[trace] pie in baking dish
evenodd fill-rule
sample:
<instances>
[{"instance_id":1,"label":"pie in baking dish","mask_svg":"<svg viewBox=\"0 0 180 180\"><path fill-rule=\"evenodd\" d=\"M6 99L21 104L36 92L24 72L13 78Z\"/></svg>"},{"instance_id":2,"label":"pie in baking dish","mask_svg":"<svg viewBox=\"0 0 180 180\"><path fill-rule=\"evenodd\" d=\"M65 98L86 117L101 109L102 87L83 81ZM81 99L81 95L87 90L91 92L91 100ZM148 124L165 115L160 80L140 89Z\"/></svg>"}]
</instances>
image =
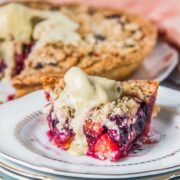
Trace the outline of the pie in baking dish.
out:
<instances>
[{"instance_id":1,"label":"pie in baking dish","mask_svg":"<svg viewBox=\"0 0 180 180\"><path fill-rule=\"evenodd\" d=\"M0 76L4 79L13 78L13 84L17 90L17 96L21 96L34 90L41 88L40 77L43 75L51 74L64 76L64 73L73 66L78 66L90 75L96 75L117 80L126 78L137 69L144 59L152 50L156 41L156 31L153 25L148 21L138 16L127 13L127 12L103 8L97 8L80 5L55 5L39 2L31 2L29 3L9 3L0 7L0 24L1 28L0 37ZM6 21L2 20L5 16ZM17 12L14 17L15 11Z\"/></svg>"},{"instance_id":2,"label":"pie in baking dish","mask_svg":"<svg viewBox=\"0 0 180 180\"><path fill-rule=\"evenodd\" d=\"M42 78L44 86L46 101L44 111L47 116L47 122L49 126L49 130L48 134L51 142L61 149L66 150L73 154L80 155L87 155L102 160L106 160L116 161L122 157L126 157L131 150L141 146L149 134L158 87L158 83L154 81L138 80L140 81L128 81L120 82L103 78L88 75L77 67L73 67L65 74L64 79L54 76L46 76Z\"/></svg>"}]
</instances>

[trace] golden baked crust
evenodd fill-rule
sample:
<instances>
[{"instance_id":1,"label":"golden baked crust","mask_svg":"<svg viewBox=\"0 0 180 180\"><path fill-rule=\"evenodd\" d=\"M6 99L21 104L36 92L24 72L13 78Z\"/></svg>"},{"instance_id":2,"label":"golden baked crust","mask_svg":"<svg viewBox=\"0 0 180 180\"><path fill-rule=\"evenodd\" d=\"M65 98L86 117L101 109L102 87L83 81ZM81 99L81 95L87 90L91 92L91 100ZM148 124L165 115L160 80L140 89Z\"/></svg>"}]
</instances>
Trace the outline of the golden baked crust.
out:
<instances>
[{"instance_id":1,"label":"golden baked crust","mask_svg":"<svg viewBox=\"0 0 180 180\"><path fill-rule=\"evenodd\" d=\"M157 95L153 93L156 92L157 94L157 89L159 84L157 81L151 80L130 80L126 81L122 81L121 84L122 88L123 96L131 96L136 97L142 100L146 101L146 100L148 101L152 94ZM63 89L64 89L65 85L64 79L61 77L57 75L56 76L52 75L54 76L43 76L41 79L41 81L43 85L43 89L48 92L54 91L52 92L59 94L60 94Z\"/></svg>"},{"instance_id":2,"label":"golden baked crust","mask_svg":"<svg viewBox=\"0 0 180 180\"><path fill-rule=\"evenodd\" d=\"M81 37L81 42L77 46L70 44L65 44L62 42L54 42L47 44L43 47L32 52L26 60L26 69L13 79L13 84L17 90L18 97L25 94L18 93L18 91L26 93L26 87L28 89L41 88L40 78L44 75L51 74L58 74L62 77L69 68L73 66L78 66L90 75L98 75L112 79L121 80L126 78L135 71L152 50L156 42L156 30L150 22L140 17L120 10L104 9L97 9L90 7L79 5L60 5L60 10L75 21L80 25L78 32ZM33 3L28 4L33 7L39 7L39 4ZM45 9L51 6L46 4ZM39 8L43 8L41 4Z\"/></svg>"},{"instance_id":3,"label":"golden baked crust","mask_svg":"<svg viewBox=\"0 0 180 180\"><path fill-rule=\"evenodd\" d=\"M19 77L21 76L17 76L13 81L13 83L16 83L16 97L20 97L26 94L35 90L43 88L42 87L42 83L39 82L39 78L36 77L41 77L42 79L48 75L52 75L58 78L60 77L64 77L62 76L65 75L58 71L60 70L55 71L54 69L48 69L50 70L45 72L47 73L45 73L42 71L35 72L32 70L31 70L28 72L23 72L23 76L24 78ZM120 79L125 79L125 77L126 77L134 71L134 67L138 67L140 65L133 63L135 64L131 64L128 66L122 66L116 69L109 73L107 72L105 76L103 77L112 78L112 72L113 74L113 78L117 80L121 77ZM52 72L53 70L53 74Z\"/></svg>"}]
</instances>

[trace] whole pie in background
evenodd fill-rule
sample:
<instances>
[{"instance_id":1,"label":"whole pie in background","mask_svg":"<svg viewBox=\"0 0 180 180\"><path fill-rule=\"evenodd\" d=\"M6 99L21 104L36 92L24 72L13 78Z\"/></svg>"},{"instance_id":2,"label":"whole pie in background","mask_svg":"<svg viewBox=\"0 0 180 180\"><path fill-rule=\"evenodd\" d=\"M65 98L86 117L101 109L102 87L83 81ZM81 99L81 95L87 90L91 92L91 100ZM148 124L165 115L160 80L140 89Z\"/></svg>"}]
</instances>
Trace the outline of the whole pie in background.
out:
<instances>
[{"instance_id":1,"label":"whole pie in background","mask_svg":"<svg viewBox=\"0 0 180 180\"><path fill-rule=\"evenodd\" d=\"M108 9L98 9L82 5L62 5L58 6L40 2L28 2L23 4L17 3L12 3L6 4L0 7L0 24L1 28L0 37L0 77L4 79L9 79L13 78L13 84L17 91L17 96L21 96L27 93L42 87L40 81L41 75L52 74L57 74L63 77L65 72L72 66L78 66L90 75L97 75L111 79L122 80L126 78L136 70L142 62L151 52L156 42L156 31L153 25L148 21L139 16L133 15L123 11ZM3 22L2 16L7 17L8 22ZM14 17L14 11L18 12Z\"/></svg>"}]
</instances>

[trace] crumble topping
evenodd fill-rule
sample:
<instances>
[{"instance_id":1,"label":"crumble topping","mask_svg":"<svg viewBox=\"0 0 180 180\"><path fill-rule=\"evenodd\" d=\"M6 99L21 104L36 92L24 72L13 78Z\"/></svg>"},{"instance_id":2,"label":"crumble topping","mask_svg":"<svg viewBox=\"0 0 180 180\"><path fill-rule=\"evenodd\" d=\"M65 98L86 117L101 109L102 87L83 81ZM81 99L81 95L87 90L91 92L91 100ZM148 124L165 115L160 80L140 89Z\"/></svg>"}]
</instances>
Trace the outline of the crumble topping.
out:
<instances>
[{"instance_id":1,"label":"crumble topping","mask_svg":"<svg viewBox=\"0 0 180 180\"><path fill-rule=\"evenodd\" d=\"M104 62L111 59L115 62L108 68L114 68L121 64L121 58L122 58L130 53L135 53L140 49L145 47L140 46L146 41L143 30L140 28L140 24L134 22L123 14L116 14L116 16L112 15L113 12L99 11L94 11L91 15L88 11L89 8L75 7L74 9L69 7L63 6L60 11L70 18L74 24L76 21L76 26L71 25L69 29L73 30L63 30L63 38L66 37L62 42L62 35L56 36L56 32L62 31L62 27L59 25L60 21L54 18L54 19L50 24L49 20L45 20L37 24L35 27L34 38L36 39L35 34L39 34L39 30L43 32L42 39L35 45L34 50L30 55L27 60L26 66L32 68L37 69L40 67L41 70L44 66L57 66L62 72L66 72L69 68L73 66L77 66L81 68L87 68L87 71L91 71L91 67L97 65L97 63L103 60ZM41 47L37 47L39 43L45 45ZM54 47L57 50L51 51ZM53 33L51 32L53 28ZM51 38L51 40L47 39Z\"/></svg>"},{"instance_id":2,"label":"crumble topping","mask_svg":"<svg viewBox=\"0 0 180 180\"><path fill-rule=\"evenodd\" d=\"M107 102L104 104L99 105L91 110L89 114L87 114L88 119L93 121L98 122L110 129L118 130L118 127L115 122L110 120L112 116L113 117L117 115L117 114L123 117L130 117L130 121L127 123L132 124L136 122L132 119L140 106L139 101L126 96L125 96L120 99L115 100L113 101ZM60 101L55 101L54 105L54 111L56 115L53 115L58 118L59 122L57 126L58 129L62 129L66 127L73 119L75 115L75 111L77 111L73 108L68 106L62 106L60 103ZM48 107L44 108L49 110L47 111L50 111ZM50 106L51 107L53 105L48 104L48 106ZM56 97L53 99L57 99L57 95Z\"/></svg>"},{"instance_id":3,"label":"crumble topping","mask_svg":"<svg viewBox=\"0 0 180 180\"><path fill-rule=\"evenodd\" d=\"M155 93L155 90L158 84L158 82L149 81L148 83L145 81L127 81L122 83L124 93L125 91L127 95L135 96L142 100L146 100L151 96L154 91Z\"/></svg>"},{"instance_id":4,"label":"crumble topping","mask_svg":"<svg viewBox=\"0 0 180 180\"><path fill-rule=\"evenodd\" d=\"M133 117L137 111L139 107L139 103L135 100L129 97L125 96L120 99L118 99L107 103L103 104L97 108L93 109L92 113L89 117L89 119L94 120L101 123L110 129L116 129L118 128L114 121L110 121L110 117L116 116L117 114L123 117L127 116L128 117ZM131 123L130 121L129 123Z\"/></svg>"}]
</instances>

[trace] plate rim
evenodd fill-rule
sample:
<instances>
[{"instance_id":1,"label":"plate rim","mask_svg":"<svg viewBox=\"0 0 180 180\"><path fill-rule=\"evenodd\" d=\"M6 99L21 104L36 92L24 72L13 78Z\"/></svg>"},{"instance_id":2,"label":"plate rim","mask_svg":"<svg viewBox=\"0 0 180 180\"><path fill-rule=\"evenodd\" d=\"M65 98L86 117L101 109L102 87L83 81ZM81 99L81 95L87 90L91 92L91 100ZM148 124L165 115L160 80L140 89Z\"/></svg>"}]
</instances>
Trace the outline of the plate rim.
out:
<instances>
[{"instance_id":1,"label":"plate rim","mask_svg":"<svg viewBox=\"0 0 180 180\"><path fill-rule=\"evenodd\" d=\"M158 169L150 171L146 171L134 173L120 174L95 174L71 172L65 171L56 170L39 166L24 162L23 161L5 154L5 153L0 152L0 156L8 160L18 164L24 166L33 170L35 170L43 172L50 173L56 175L61 175L71 177L75 177L92 178L107 179L111 178L115 179L120 178L132 178L142 177L140 178L146 177L152 175L154 175L166 173L178 170L180 169L180 164L175 166L161 169ZM143 176L139 176L140 174L144 174ZM49 171L45 171L45 169L47 170L51 170ZM129 175L133 177L131 177L127 176ZM154 173L155 172L157 173Z\"/></svg>"}]
</instances>

